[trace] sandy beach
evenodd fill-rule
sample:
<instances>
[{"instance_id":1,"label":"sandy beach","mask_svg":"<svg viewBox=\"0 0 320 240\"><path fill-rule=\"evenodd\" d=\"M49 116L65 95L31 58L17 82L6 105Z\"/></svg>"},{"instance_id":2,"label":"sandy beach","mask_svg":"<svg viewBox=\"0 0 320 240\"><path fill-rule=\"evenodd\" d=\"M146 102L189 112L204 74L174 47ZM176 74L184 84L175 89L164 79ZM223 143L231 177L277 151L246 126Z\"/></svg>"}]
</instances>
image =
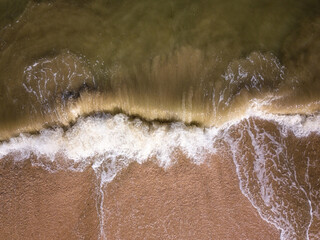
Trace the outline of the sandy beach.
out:
<instances>
[{"instance_id":1,"label":"sandy beach","mask_svg":"<svg viewBox=\"0 0 320 240\"><path fill-rule=\"evenodd\" d=\"M258 213L239 189L238 179L235 173L235 168L231 160L221 159L217 156L212 156L208 162L199 166L191 163L187 159L180 158L177 163L166 171L150 161L143 164L134 163L124 170L110 183L103 188L104 194L103 208L105 213L104 222L104 231L107 239L279 239L279 231L261 219ZM9 160L2 159L0 171L0 200L1 204L0 213L0 235L7 239L99 239L99 221L97 206L99 200L97 188L97 179L92 169L88 168L83 172L59 171L51 173L39 167L32 167L29 161L21 163L14 163Z\"/></svg>"}]
</instances>

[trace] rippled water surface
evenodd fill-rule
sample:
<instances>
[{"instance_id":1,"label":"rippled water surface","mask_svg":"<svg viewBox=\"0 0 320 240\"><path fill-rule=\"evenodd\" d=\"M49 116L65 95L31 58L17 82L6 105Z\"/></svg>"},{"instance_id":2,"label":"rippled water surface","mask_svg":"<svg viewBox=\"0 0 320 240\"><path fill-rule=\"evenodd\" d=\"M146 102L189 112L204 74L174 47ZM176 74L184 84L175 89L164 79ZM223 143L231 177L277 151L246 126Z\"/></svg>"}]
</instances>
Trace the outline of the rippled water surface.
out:
<instances>
[{"instance_id":1,"label":"rippled water surface","mask_svg":"<svg viewBox=\"0 0 320 240\"><path fill-rule=\"evenodd\" d=\"M204 1L192 2L179 0L158 2L154 1L1 1L0 75L1 103L1 137L5 138L21 131L33 131L54 123L66 124L80 115L101 111L138 115L145 119L180 120L207 126L217 126L244 113L253 99L260 99L268 111L280 113L313 113L319 110L319 68L316 63L319 59L319 1L230 1Z\"/></svg>"}]
</instances>

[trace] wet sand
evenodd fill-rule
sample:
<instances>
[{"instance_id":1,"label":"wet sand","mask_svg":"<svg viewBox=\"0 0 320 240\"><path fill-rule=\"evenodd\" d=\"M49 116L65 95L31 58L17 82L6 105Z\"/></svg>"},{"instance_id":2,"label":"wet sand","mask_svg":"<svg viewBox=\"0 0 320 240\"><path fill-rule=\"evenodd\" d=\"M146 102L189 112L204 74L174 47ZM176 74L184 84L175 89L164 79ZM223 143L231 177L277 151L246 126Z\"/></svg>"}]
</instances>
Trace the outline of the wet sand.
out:
<instances>
[{"instance_id":1,"label":"wet sand","mask_svg":"<svg viewBox=\"0 0 320 240\"><path fill-rule=\"evenodd\" d=\"M104 187L104 229L107 239L279 239L279 231L262 220L255 209L240 191L233 161L219 157L213 155L207 164L197 165L190 163L187 159L180 158L179 162L166 171L151 162L142 164L134 163L124 170L110 183ZM32 167L28 160L19 164L2 159L0 171L0 234L3 239L99 239L99 218L97 213L98 185L94 172L89 168L83 172L60 171L51 173L39 167Z\"/></svg>"},{"instance_id":2,"label":"wet sand","mask_svg":"<svg viewBox=\"0 0 320 240\"><path fill-rule=\"evenodd\" d=\"M0 238L5 240L14 239L14 240L23 239L97 239L98 235L98 224L95 198L96 196L94 184L95 178L93 171L89 169L82 173L78 172L62 171L51 173L39 167L32 167L29 161L17 164L1 159L0 165Z\"/></svg>"},{"instance_id":3,"label":"wet sand","mask_svg":"<svg viewBox=\"0 0 320 240\"><path fill-rule=\"evenodd\" d=\"M198 166L184 159L180 159L178 164L165 171L151 162L140 165L136 163L132 164L125 170L110 184L106 186L104 207L106 211L106 223L105 231L108 239L279 239L279 232L260 218L257 212L240 191L238 182L233 163L228 160L213 157L208 164Z\"/></svg>"}]
</instances>

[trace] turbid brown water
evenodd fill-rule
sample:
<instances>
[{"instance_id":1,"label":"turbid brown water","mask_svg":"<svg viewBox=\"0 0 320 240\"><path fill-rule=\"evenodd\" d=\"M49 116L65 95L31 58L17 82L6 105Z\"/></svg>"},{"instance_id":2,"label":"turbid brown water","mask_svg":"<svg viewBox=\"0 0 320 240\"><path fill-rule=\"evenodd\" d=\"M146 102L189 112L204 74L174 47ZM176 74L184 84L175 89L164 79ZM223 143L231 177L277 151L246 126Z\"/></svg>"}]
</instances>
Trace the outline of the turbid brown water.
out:
<instances>
[{"instance_id":1,"label":"turbid brown water","mask_svg":"<svg viewBox=\"0 0 320 240\"><path fill-rule=\"evenodd\" d=\"M0 0L0 238L7 239L291 239L320 239L320 171L319 167L320 101L320 2L316 0L289 0L277 1L235 0L231 1L209 0L194 1L182 0L157 2L150 0L120 1L90 0Z\"/></svg>"},{"instance_id":2,"label":"turbid brown water","mask_svg":"<svg viewBox=\"0 0 320 240\"><path fill-rule=\"evenodd\" d=\"M319 51L319 0L299 1L263 1L247 0L227 2L217 0L192 2L184 0L155 2L146 0L133 1L24 1L20 0L10 1L2 0L0 17L0 75L1 103L0 114L1 128L0 137L4 139L22 131L34 131L51 124L68 124L79 116L101 111L122 112L149 120L180 120L188 123L193 122L206 126L218 126L244 113L250 104L250 100L258 99L265 102L264 108L273 113L313 113L319 111Z\"/></svg>"}]
</instances>

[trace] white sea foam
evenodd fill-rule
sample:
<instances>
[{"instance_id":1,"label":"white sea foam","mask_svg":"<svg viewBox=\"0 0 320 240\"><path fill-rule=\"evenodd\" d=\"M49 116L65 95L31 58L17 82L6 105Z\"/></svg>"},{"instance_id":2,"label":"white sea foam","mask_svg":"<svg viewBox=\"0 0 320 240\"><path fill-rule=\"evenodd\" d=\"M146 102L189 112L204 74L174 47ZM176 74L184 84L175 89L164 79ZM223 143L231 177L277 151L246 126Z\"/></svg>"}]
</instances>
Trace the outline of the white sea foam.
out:
<instances>
[{"instance_id":1,"label":"white sea foam","mask_svg":"<svg viewBox=\"0 0 320 240\"><path fill-rule=\"evenodd\" d=\"M123 114L119 114L114 116L108 115L94 117L80 118L75 125L65 132L60 128L41 131L38 135L21 134L19 137L13 138L0 146L0 158L12 152L19 152L22 159L33 153L37 155L46 157L54 161L58 154L62 154L68 159L78 162L85 161L90 158L96 157L106 159L124 158L128 161L133 160L141 163L153 157L157 159L160 166L167 168L173 163L172 156L178 149L182 152L195 163L199 164L203 161L203 157L207 154L215 151L213 144L214 139L218 132L216 128L205 129L197 127L188 127L181 123L173 123L169 125L154 124L147 124L138 119L131 120Z\"/></svg>"},{"instance_id":2,"label":"white sea foam","mask_svg":"<svg viewBox=\"0 0 320 240\"><path fill-rule=\"evenodd\" d=\"M288 159L286 145L282 138L273 133L268 133L263 129L259 129L255 122L249 120L243 121L243 126L239 129L240 137L237 138L228 136L227 140L231 149L234 163L235 163L237 172L240 182L240 189L258 211L261 217L268 222L276 226L281 232L281 239L296 239L295 232L297 222L293 221L295 213L288 212L292 207L290 202L282 196L282 188L290 185L290 189L286 189L293 198L299 198L304 197L301 191L294 183L293 175L287 161Z\"/></svg>"},{"instance_id":3,"label":"white sea foam","mask_svg":"<svg viewBox=\"0 0 320 240\"><path fill-rule=\"evenodd\" d=\"M38 135L22 134L5 142L0 145L0 158L12 152L20 152L21 159L28 157L31 153L48 158L53 162L58 154L63 154L66 158L76 162L80 162L96 156L101 156L112 159L122 157L128 159L134 160L140 163L154 157L159 161L159 165L163 167L169 167L173 161L171 158L177 149L181 151L195 163L200 164L206 154L215 152L214 141L219 134L226 131L231 127L248 118L253 117L275 122L278 124L282 134L287 135L288 131L292 131L297 137L303 137L308 136L311 132L320 134L320 115L308 116L294 115L290 116L269 114L261 111L254 107L248 110L246 114L238 119L228 122L219 128L201 128L193 126L187 126L182 123L161 124L155 123L146 123L138 119L130 120L126 115L120 114L113 116L108 114L78 119L77 123L66 131L61 128L49 129L44 129Z\"/></svg>"},{"instance_id":4,"label":"white sea foam","mask_svg":"<svg viewBox=\"0 0 320 240\"><path fill-rule=\"evenodd\" d=\"M289 130L297 137L305 137L313 133L320 134L320 115L319 113L311 115L306 115L294 114L290 115L274 114L268 113L261 110L261 106L263 106L268 99L260 100L254 99L251 103L251 107L247 111L243 118L247 118L252 117L263 119L263 120L276 122L281 128L282 134L287 135Z\"/></svg>"},{"instance_id":5,"label":"white sea foam","mask_svg":"<svg viewBox=\"0 0 320 240\"><path fill-rule=\"evenodd\" d=\"M310 198L311 193L310 191L311 187L309 182L309 189L305 189L298 181L296 174L296 167L291 154L288 150L286 140L290 132L297 138L304 138L312 134L320 135L320 116L316 114L311 116L295 115L277 115L263 112L259 110L259 105L253 104L252 108L248 110L245 116L238 121L243 123L239 130L240 137L236 138L232 137L227 132L226 139L229 144L240 182L240 188L243 193L257 210L262 218L268 222L276 226L281 232L281 239L297 239L301 238L303 233L305 239L309 239L309 230L315 214ZM257 126L255 121L251 121L249 117L275 123L280 134L268 132L264 129ZM295 206L287 199L286 194L300 202L301 206ZM299 161L307 161L306 165L310 166L308 152L304 152L305 159ZM310 219L300 219L303 214L309 215ZM249 141L244 137L247 133ZM305 209L305 205L309 206L309 210ZM248 158L252 158L252 164ZM296 231L300 232L298 236ZM291 210L295 207L295 211Z\"/></svg>"}]
</instances>

